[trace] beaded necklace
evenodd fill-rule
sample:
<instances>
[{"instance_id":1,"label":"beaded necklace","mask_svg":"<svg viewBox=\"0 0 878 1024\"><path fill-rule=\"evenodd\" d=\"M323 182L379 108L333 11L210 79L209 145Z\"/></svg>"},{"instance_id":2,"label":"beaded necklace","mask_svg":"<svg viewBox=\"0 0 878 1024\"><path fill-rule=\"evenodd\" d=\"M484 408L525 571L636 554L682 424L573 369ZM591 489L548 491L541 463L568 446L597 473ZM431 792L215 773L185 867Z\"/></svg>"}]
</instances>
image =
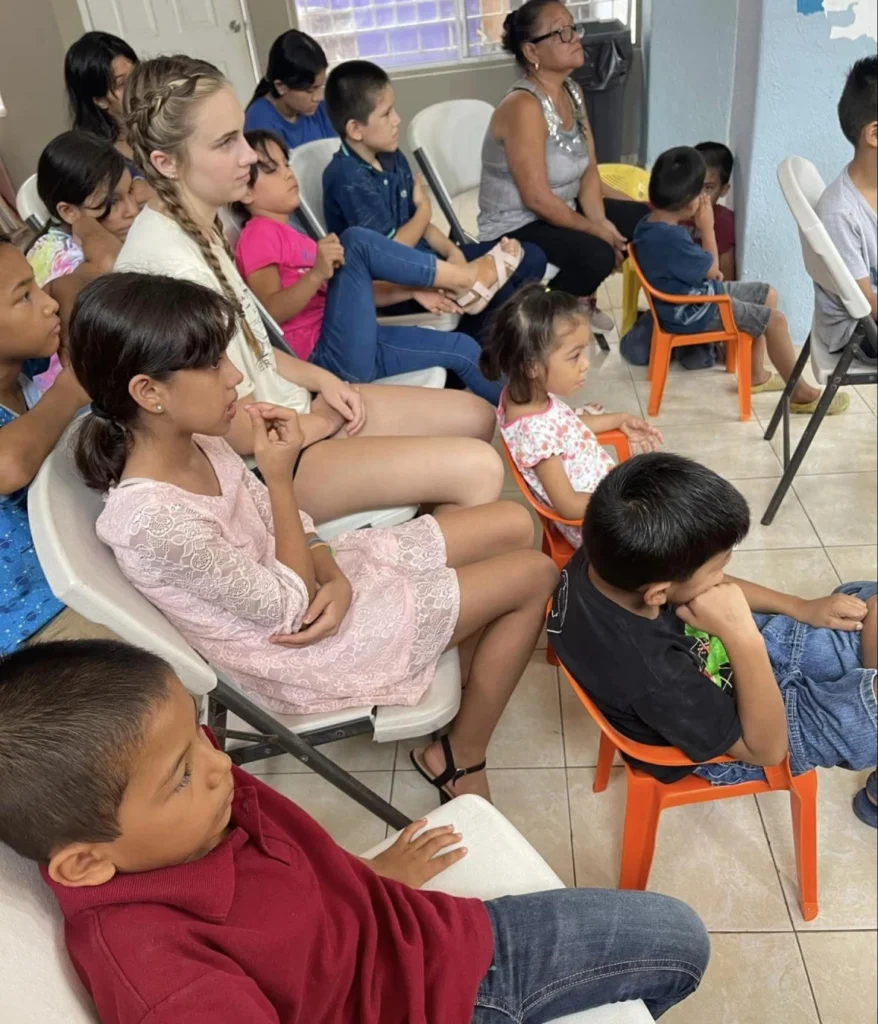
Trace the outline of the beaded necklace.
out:
<instances>
[{"instance_id":1,"label":"beaded necklace","mask_svg":"<svg viewBox=\"0 0 878 1024\"><path fill-rule=\"evenodd\" d=\"M535 83L536 95L541 105L547 125L549 136L558 147L570 153L578 151L586 138L587 132L583 102L577 87L570 80L565 80L563 86L570 100L573 113L574 123L579 126L580 134L571 139L564 134L563 121L550 97L544 93Z\"/></svg>"}]
</instances>

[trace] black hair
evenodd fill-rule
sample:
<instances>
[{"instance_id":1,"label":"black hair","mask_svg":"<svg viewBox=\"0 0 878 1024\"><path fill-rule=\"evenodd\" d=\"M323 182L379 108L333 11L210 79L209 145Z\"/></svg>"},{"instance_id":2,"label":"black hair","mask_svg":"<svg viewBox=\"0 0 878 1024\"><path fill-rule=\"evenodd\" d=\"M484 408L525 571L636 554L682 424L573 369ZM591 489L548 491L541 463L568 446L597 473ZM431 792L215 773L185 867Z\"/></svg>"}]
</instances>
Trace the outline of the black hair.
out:
<instances>
[{"instance_id":1,"label":"black hair","mask_svg":"<svg viewBox=\"0 0 878 1024\"><path fill-rule=\"evenodd\" d=\"M203 369L217 364L238 326L235 308L224 296L200 284L161 275L124 272L105 275L89 283L78 295L69 323L69 351L74 374L92 400L92 415L85 417L75 436L75 462L88 487L104 492L119 481L132 443L131 427L140 409L128 391L130 380L141 373L162 382L181 370Z\"/></svg>"},{"instance_id":2,"label":"black hair","mask_svg":"<svg viewBox=\"0 0 878 1024\"><path fill-rule=\"evenodd\" d=\"M490 325L489 338L480 355L479 365L484 376L492 381L506 377L506 391L513 402L523 405L532 399L533 382L528 370L537 365L543 365L550 352L557 346L556 329L559 320L574 321L584 316L577 298L563 291L550 291L542 284L534 282L522 287L498 309Z\"/></svg>"},{"instance_id":3,"label":"black hair","mask_svg":"<svg viewBox=\"0 0 878 1024\"><path fill-rule=\"evenodd\" d=\"M328 115L333 126L340 137L345 139L347 122L354 120L364 125L375 108L378 94L391 82L387 73L376 64L363 60L351 60L341 64L332 70L327 80L325 92L325 102Z\"/></svg>"},{"instance_id":4,"label":"black hair","mask_svg":"<svg viewBox=\"0 0 878 1024\"><path fill-rule=\"evenodd\" d=\"M105 32L94 31L86 33L69 48L65 56L64 73L67 94L74 128L91 132L111 141L118 137L118 127L112 117L95 103L113 90L114 82L112 63L116 57L124 57L135 65L138 59L133 49L123 39Z\"/></svg>"},{"instance_id":5,"label":"black hair","mask_svg":"<svg viewBox=\"0 0 878 1024\"><path fill-rule=\"evenodd\" d=\"M746 500L733 485L699 463L671 453L660 452L639 455L619 465L599 483L587 506L582 527L583 547L598 576L612 586L630 592L655 582L684 582L712 558L741 542L749 531L750 515Z\"/></svg>"},{"instance_id":6,"label":"black hair","mask_svg":"<svg viewBox=\"0 0 878 1024\"><path fill-rule=\"evenodd\" d=\"M878 104L878 55L874 54L856 61L849 72L838 106L838 114L841 130L852 145L858 148L863 128L878 119L876 111Z\"/></svg>"},{"instance_id":7,"label":"black hair","mask_svg":"<svg viewBox=\"0 0 878 1024\"><path fill-rule=\"evenodd\" d=\"M288 148L286 142L275 132L265 129L255 129L244 133L245 140L260 158L250 166L249 175L249 184L251 188L255 183L260 172L273 170L277 167L268 152L268 144L273 143L278 146L282 153L288 154ZM249 206L242 202L234 202L229 206L233 213L243 221L250 219L251 215Z\"/></svg>"},{"instance_id":8,"label":"black hair","mask_svg":"<svg viewBox=\"0 0 878 1024\"><path fill-rule=\"evenodd\" d=\"M164 661L152 653L112 640L69 640L30 645L0 659L0 840L24 857L46 864L54 853L71 843L111 842L120 835L117 818L132 766L132 759L142 741L147 719L167 695L172 671Z\"/></svg>"},{"instance_id":9,"label":"black hair","mask_svg":"<svg viewBox=\"0 0 878 1024\"><path fill-rule=\"evenodd\" d=\"M269 94L276 98L280 95L273 84L278 80L291 90L304 90L312 87L318 74L327 68L328 62L325 53L319 43L308 35L292 28L277 37L271 47L265 76L259 81L248 106L258 99Z\"/></svg>"},{"instance_id":10,"label":"black hair","mask_svg":"<svg viewBox=\"0 0 878 1024\"><path fill-rule=\"evenodd\" d=\"M702 192L706 173L706 165L704 157L694 148L682 146L672 148L659 155L652 169L649 185L649 201L656 209L674 212L683 209Z\"/></svg>"},{"instance_id":11,"label":"black hair","mask_svg":"<svg viewBox=\"0 0 878 1024\"><path fill-rule=\"evenodd\" d=\"M50 142L41 153L37 167L37 192L53 218L58 218L57 205L61 202L79 206L91 195L101 189L106 190L106 206L98 219L103 219L110 212L114 192L126 168L124 159L109 140L92 133L75 130L62 133Z\"/></svg>"},{"instance_id":12,"label":"black hair","mask_svg":"<svg viewBox=\"0 0 878 1024\"><path fill-rule=\"evenodd\" d=\"M502 49L513 55L517 63L524 69L529 68L529 63L523 54L523 46L534 37L541 13L545 7L556 5L565 6L562 0L529 0L509 14L504 20L502 34Z\"/></svg>"},{"instance_id":13,"label":"black hair","mask_svg":"<svg viewBox=\"0 0 878 1024\"><path fill-rule=\"evenodd\" d=\"M6 232L0 231L0 245L13 244L11 238Z\"/></svg>"},{"instance_id":14,"label":"black hair","mask_svg":"<svg viewBox=\"0 0 878 1024\"><path fill-rule=\"evenodd\" d=\"M722 143L709 141L700 143L694 147L704 159L707 170L716 170L722 187L729 183L734 167L734 157L729 147Z\"/></svg>"}]
</instances>

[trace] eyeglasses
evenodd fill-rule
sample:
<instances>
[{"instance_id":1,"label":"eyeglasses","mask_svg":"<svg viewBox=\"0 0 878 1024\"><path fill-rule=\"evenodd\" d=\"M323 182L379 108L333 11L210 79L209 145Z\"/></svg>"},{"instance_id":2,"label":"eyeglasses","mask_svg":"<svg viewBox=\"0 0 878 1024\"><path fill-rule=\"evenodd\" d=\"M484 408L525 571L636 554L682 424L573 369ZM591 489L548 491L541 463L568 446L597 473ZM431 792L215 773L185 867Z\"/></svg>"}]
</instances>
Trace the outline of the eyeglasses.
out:
<instances>
[{"instance_id":1,"label":"eyeglasses","mask_svg":"<svg viewBox=\"0 0 878 1024\"><path fill-rule=\"evenodd\" d=\"M581 25L570 25L544 34L529 40L530 43L535 44L550 38L556 35L562 43L568 44L577 39L581 40L584 35L584 27Z\"/></svg>"}]
</instances>

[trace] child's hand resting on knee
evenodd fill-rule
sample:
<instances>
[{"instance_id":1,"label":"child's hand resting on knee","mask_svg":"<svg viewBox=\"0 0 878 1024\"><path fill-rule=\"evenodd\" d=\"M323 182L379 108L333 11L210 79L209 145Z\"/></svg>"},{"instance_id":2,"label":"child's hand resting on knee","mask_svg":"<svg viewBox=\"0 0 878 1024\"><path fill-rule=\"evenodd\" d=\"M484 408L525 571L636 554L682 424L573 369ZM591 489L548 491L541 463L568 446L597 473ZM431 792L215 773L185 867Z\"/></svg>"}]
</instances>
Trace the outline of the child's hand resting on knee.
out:
<instances>
[{"instance_id":1,"label":"child's hand resting on knee","mask_svg":"<svg viewBox=\"0 0 878 1024\"><path fill-rule=\"evenodd\" d=\"M840 593L835 593L822 598L802 601L802 612L798 617L803 622L813 627L845 631L861 631L868 610L866 602L852 595Z\"/></svg>"},{"instance_id":2,"label":"child's hand resting on knee","mask_svg":"<svg viewBox=\"0 0 878 1024\"><path fill-rule=\"evenodd\" d=\"M404 883L414 888L419 888L428 881L464 857L468 851L464 848L441 852L460 842L461 836L451 825L421 831L427 823L425 818L413 822L402 831L394 844L371 860L360 858L380 876Z\"/></svg>"}]
</instances>

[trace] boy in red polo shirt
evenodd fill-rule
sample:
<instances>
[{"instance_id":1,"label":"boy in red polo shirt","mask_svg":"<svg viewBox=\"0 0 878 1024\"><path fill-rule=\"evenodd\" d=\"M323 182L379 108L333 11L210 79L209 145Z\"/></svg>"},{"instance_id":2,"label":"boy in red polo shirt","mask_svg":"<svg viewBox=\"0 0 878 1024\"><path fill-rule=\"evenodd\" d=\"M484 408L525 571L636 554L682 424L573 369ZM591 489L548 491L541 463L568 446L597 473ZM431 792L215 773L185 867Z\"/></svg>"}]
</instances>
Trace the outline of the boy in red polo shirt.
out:
<instances>
[{"instance_id":1,"label":"boy in red polo shirt","mask_svg":"<svg viewBox=\"0 0 878 1024\"><path fill-rule=\"evenodd\" d=\"M720 200L726 197L730 188L730 180L734 165L734 158L730 149L724 144L717 142L703 142L694 147L703 156L707 168L703 190L710 199L714 214L714 229L719 259L719 269L725 281L737 280L735 249L736 244L734 212L726 206L720 204Z\"/></svg>"},{"instance_id":2,"label":"boy in red polo shirt","mask_svg":"<svg viewBox=\"0 0 878 1024\"><path fill-rule=\"evenodd\" d=\"M106 1024L496 1024L500 1018L535 1024L612 1001L642 998L656 1018L697 988L709 955L707 935L697 915L676 900L650 893L603 890L561 890L484 902L416 889L465 853L447 851L460 838L449 828L417 833L424 823L411 825L388 851L369 863L345 852L304 812L254 777L237 769L198 724L198 707L165 663L150 653L113 641L68 641L21 649L0 662L0 838L20 854L37 861L66 918L66 942L72 961Z\"/></svg>"}]
</instances>

